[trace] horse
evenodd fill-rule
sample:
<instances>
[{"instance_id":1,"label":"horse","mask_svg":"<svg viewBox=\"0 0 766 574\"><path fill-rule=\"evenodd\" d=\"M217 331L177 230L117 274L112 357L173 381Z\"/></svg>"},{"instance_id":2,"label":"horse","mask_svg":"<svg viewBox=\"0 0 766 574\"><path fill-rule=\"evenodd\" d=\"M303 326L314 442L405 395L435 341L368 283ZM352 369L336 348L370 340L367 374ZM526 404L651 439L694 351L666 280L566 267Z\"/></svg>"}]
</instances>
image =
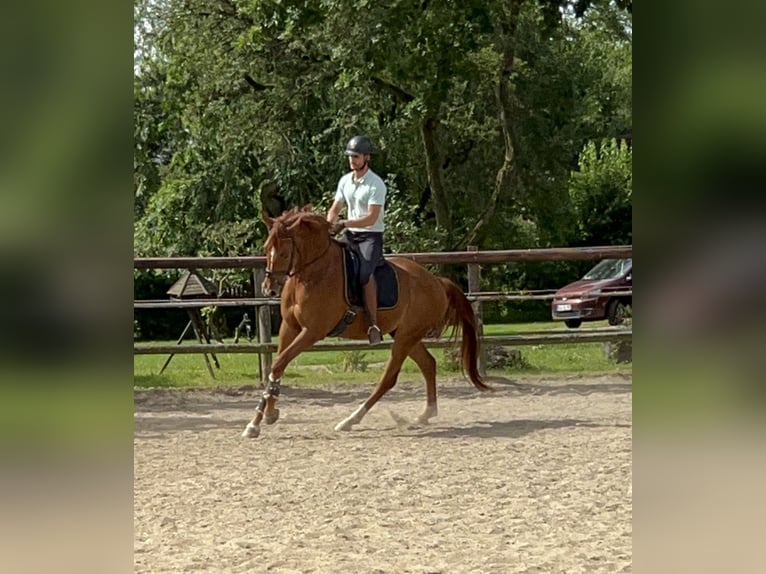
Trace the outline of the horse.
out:
<instances>
[{"instance_id":1,"label":"horse","mask_svg":"<svg viewBox=\"0 0 766 574\"><path fill-rule=\"evenodd\" d=\"M331 236L331 224L320 214L307 207L292 209L275 218L261 213L269 231L264 247L266 255L266 273L261 288L265 297L280 296L282 321L279 331L278 351L268 376L268 382L254 416L241 434L246 438L258 438L262 419L269 425L278 421L280 410L276 408L282 377L289 363L317 342L337 332L341 324L346 328L339 336L350 339L367 340L367 320L362 312L349 321L349 305L345 297L344 254L345 245ZM451 327L451 337L454 342L462 330L460 347L462 372L479 391L495 390L483 381L478 371L479 344L476 319L472 307L460 287L447 278L437 276L409 258L390 256L385 259L392 266L398 281L398 299L395 306L378 310L378 323L382 333L391 335L394 341L384 372L370 396L350 415L335 426L335 431L347 431L362 421L367 412L395 385L403 362L409 357L417 364L425 380L426 406L416 420L424 425L438 413L436 385L436 361L423 342L423 338L440 336L446 327Z\"/></svg>"}]
</instances>

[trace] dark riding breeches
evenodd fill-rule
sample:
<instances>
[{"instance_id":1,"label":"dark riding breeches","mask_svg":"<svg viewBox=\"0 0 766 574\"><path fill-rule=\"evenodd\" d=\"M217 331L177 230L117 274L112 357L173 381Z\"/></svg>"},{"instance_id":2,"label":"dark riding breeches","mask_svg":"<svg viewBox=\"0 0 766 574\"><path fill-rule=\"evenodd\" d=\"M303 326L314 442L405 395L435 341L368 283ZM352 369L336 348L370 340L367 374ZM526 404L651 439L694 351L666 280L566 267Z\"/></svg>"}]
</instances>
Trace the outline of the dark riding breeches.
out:
<instances>
[{"instance_id":1,"label":"dark riding breeches","mask_svg":"<svg viewBox=\"0 0 766 574\"><path fill-rule=\"evenodd\" d=\"M355 247L361 255L360 282L362 286L366 285L377 267L383 265L385 262L383 255L383 233L377 232L355 232L347 230L344 238Z\"/></svg>"}]
</instances>

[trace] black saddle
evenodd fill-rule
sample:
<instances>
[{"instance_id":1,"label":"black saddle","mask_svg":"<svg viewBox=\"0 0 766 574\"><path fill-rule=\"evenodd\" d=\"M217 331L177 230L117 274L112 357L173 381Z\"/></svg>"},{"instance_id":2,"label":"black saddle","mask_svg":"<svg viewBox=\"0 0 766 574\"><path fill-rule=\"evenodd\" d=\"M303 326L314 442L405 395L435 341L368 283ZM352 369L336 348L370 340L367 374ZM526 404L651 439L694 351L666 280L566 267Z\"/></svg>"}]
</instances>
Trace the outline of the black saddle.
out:
<instances>
[{"instance_id":1,"label":"black saddle","mask_svg":"<svg viewBox=\"0 0 766 574\"><path fill-rule=\"evenodd\" d=\"M364 307L363 292L359 277L361 256L352 244L343 243L344 250L345 272L344 278L346 299L350 306ZM374 273L377 289L379 309L387 309L395 307L398 303L399 293L398 277L392 265L387 261L382 265L376 268Z\"/></svg>"}]
</instances>

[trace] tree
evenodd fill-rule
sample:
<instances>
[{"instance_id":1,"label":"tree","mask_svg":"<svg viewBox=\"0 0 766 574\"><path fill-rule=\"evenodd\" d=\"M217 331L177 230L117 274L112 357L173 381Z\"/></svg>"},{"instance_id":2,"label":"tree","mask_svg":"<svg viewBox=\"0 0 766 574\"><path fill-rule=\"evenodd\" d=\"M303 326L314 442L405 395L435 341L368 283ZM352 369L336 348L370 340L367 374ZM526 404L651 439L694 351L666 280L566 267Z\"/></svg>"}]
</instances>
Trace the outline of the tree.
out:
<instances>
[{"instance_id":1,"label":"tree","mask_svg":"<svg viewBox=\"0 0 766 574\"><path fill-rule=\"evenodd\" d=\"M427 240L429 248L456 249L473 242L485 248L513 246L533 239L541 245L566 244L578 236L567 182L585 142L615 136L630 128L630 12L609 1L502 0L495 2L432 0L388 4L346 0L249 0L140 0L136 3L139 55L136 67L136 252L142 254L240 254L256 249L265 232L258 218L261 206L273 210L311 203L321 209L328 205L338 178L347 167L340 151L351 134L366 133L377 143L373 167L389 180L390 247L397 251Z\"/></svg>"},{"instance_id":2,"label":"tree","mask_svg":"<svg viewBox=\"0 0 766 574\"><path fill-rule=\"evenodd\" d=\"M632 243L632 155L631 148L625 143L613 139L600 142L588 142L580 155L579 170L573 173L570 182L570 193L577 217L579 235L578 245L616 245Z\"/></svg>"}]
</instances>

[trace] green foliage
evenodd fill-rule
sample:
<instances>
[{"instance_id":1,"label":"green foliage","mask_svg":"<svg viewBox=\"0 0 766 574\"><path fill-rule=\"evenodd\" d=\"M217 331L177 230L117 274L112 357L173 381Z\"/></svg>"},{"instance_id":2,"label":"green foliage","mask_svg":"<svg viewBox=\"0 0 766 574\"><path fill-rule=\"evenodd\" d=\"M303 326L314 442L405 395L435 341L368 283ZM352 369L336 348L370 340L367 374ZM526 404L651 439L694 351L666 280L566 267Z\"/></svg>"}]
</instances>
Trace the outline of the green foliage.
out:
<instances>
[{"instance_id":1,"label":"green foliage","mask_svg":"<svg viewBox=\"0 0 766 574\"><path fill-rule=\"evenodd\" d=\"M628 244L632 243L632 152L628 145L611 140L599 143L589 142L582 151L579 164L579 171L572 173L570 180L570 195L579 223L579 232L578 243L585 245L607 245Z\"/></svg>"},{"instance_id":2,"label":"green foliage","mask_svg":"<svg viewBox=\"0 0 766 574\"><path fill-rule=\"evenodd\" d=\"M188 321L187 312L177 309L134 309L134 337L140 340L173 339L179 337ZM139 300L168 300L167 291L180 276L180 272L176 271L146 270L134 270L134 299Z\"/></svg>"},{"instance_id":3,"label":"green foliage","mask_svg":"<svg viewBox=\"0 0 766 574\"><path fill-rule=\"evenodd\" d=\"M365 133L376 143L372 168L386 177L389 188L386 243L388 252L454 250L470 240L485 249L566 245L620 237L618 208L594 222L586 202L593 185L575 174L595 172L589 157L577 172L579 155L587 143L613 138L631 129L631 12L610 1L578 2L574 12L569 2L460 2L388 3L300 0L225 2L206 0L137 0L134 4L136 51L134 70L134 250L137 255L235 255L259 253L266 231L259 218L262 207L274 212L310 203L320 210L328 207L338 179L348 168L341 151L350 134ZM509 269L486 273L487 289L550 286L569 273L566 266L539 273ZM512 155L510 177L500 178L508 153ZM509 94L507 110L498 97L501 86ZM598 175L603 189L609 176Z\"/></svg>"},{"instance_id":4,"label":"green foliage","mask_svg":"<svg viewBox=\"0 0 766 574\"><path fill-rule=\"evenodd\" d=\"M389 206L386 212L386 224L385 247L387 252L396 253L439 251L444 244L444 230L425 225L422 217L418 212L418 207L409 203L405 195L398 186L398 180L395 174L388 174L387 183L387 202Z\"/></svg>"},{"instance_id":5,"label":"green foliage","mask_svg":"<svg viewBox=\"0 0 766 574\"><path fill-rule=\"evenodd\" d=\"M362 351L354 350L352 351L345 351L341 352L343 369L344 372L365 372L370 364L365 359L366 353Z\"/></svg>"},{"instance_id":6,"label":"green foliage","mask_svg":"<svg viewBox=\"0 0 766 574\"><path fill-rule=\"evenodd\" d=\"M460 354L455 348L446 347L441 349L440 358L438 365L443 370L451 373L460 372L462 368Z\"/></svg>"}]
</instances>

